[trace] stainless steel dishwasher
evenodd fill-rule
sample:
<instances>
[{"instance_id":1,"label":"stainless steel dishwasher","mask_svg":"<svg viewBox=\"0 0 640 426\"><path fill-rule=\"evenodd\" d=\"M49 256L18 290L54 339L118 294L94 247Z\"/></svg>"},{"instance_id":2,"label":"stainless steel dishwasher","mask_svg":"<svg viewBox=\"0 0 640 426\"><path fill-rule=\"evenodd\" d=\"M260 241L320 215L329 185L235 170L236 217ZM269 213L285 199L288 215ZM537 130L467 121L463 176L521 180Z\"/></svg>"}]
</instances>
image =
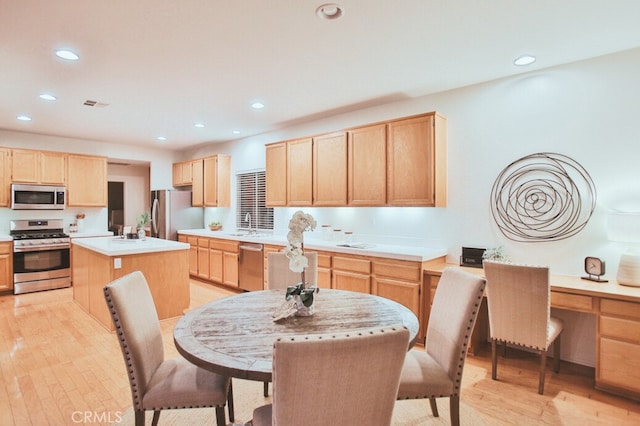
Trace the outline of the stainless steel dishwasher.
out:
<instances>
[{"instance_id":1,"label":"stainless steel dishwasher","mask_svg":"<svg viewBox=\"0 0 640 426\"><path fill-rule=\"evenodd\" d=\"M263 244L241 242L239 246L239 269L238 274L239 284L239 288L249 291L263 290L264 282L263 276L264 272L263 259Z\"/></svg>"}]
</instances>

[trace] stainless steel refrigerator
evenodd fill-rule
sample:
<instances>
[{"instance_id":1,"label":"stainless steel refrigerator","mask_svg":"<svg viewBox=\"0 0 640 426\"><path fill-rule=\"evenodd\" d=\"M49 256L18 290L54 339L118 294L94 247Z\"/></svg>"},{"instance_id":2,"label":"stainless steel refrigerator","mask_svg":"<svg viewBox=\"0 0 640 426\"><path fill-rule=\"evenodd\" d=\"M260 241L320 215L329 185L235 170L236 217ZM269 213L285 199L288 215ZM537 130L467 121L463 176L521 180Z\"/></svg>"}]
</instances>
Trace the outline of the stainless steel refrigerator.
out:
<instances>
[{"instance_id":1,"label":"stainless steel refrigerator","mask_svg":"<svg viewBox=\"0 0 640 426\"><path fill-rule=\"evenodd\" d=\"M204 228L204 209L200 207L191 207L192 195L191 191L171 190L156 190L151 192L151 236L164 239L173 240L177 240L177 231L185 229L200 229Z\"/></svg>"}]
</instances>

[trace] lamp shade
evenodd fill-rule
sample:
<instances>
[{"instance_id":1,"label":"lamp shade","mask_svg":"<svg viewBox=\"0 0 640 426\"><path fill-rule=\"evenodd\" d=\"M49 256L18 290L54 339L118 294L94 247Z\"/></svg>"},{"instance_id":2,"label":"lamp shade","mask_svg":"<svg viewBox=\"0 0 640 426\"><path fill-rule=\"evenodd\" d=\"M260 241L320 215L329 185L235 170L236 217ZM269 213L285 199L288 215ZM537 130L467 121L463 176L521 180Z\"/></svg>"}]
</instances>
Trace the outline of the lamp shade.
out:
<instances>
[{"instance_id":1,"label":"lamp shade","mask_svg":"<svg viewBox=\"0 0 640 426\"><path fill-rule=\"evenodd\" d=\"M633 250L633 246L640 244L640 212L635 212L613 211L607 217L607 231L609 240L628 244L630 250L621 255L620 262L618 267L617 278L618 283L623 285L640 287L640 253Z\"/></svg>"}]
</instances>

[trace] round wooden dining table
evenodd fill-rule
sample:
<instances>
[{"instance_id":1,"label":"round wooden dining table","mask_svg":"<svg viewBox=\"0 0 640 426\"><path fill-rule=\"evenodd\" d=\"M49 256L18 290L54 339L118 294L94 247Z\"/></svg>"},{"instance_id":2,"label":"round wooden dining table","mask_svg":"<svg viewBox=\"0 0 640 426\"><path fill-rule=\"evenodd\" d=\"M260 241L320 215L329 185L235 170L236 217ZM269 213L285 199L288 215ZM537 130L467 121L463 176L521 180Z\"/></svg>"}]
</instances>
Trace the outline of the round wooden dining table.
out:
<instances>
[{"instance_id":1,"label":"round wooden dining table","mask_svg":"<svg viewBox=\"0 0 640 426\"><path fill-rule=\"evenodd\" d=\"M276 339L293 336L353 332L394 325L405 326L410 332L410 348L415 344L419 328L418 320L412 311L404 306L388 299L368 294L348 291L321 289L315 296L315 314L307 317L292 317L273 322L273 315L285 301L285 290L270 290L247 292L210 302L185 314L174 327L174 341L179 353L192 363L206 369L226 376L259 381L272 381L272 359L273 345Z\"/></svg>"}]
</instances>

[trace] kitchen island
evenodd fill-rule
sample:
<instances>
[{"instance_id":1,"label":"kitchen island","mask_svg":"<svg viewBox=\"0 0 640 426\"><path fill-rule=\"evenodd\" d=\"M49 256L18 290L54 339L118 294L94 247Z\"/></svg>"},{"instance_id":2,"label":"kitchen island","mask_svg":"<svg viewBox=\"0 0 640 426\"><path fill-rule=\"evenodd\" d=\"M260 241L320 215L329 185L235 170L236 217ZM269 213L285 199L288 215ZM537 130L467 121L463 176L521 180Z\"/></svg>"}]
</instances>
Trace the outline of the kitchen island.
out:
<instances>
[{"instance_id":1,"label":"kitchen island","mask_svg":"<svg viewBox=\"0 0 640 426\"><path fill-rule=\"evenodd\" d=\"M102 237L98 238L73 238L71 256L73 291L74 299L93 317L107 329L113 331L114 329L103 294L103 287L110 282L131 272L138 270L142 271L149 285L155 304L159 319L165 319L182 315L190 304L189 277L189 244L179 242L148 237L142 240L127 240L116 237Z\"/></svg>"}]
</instances>

